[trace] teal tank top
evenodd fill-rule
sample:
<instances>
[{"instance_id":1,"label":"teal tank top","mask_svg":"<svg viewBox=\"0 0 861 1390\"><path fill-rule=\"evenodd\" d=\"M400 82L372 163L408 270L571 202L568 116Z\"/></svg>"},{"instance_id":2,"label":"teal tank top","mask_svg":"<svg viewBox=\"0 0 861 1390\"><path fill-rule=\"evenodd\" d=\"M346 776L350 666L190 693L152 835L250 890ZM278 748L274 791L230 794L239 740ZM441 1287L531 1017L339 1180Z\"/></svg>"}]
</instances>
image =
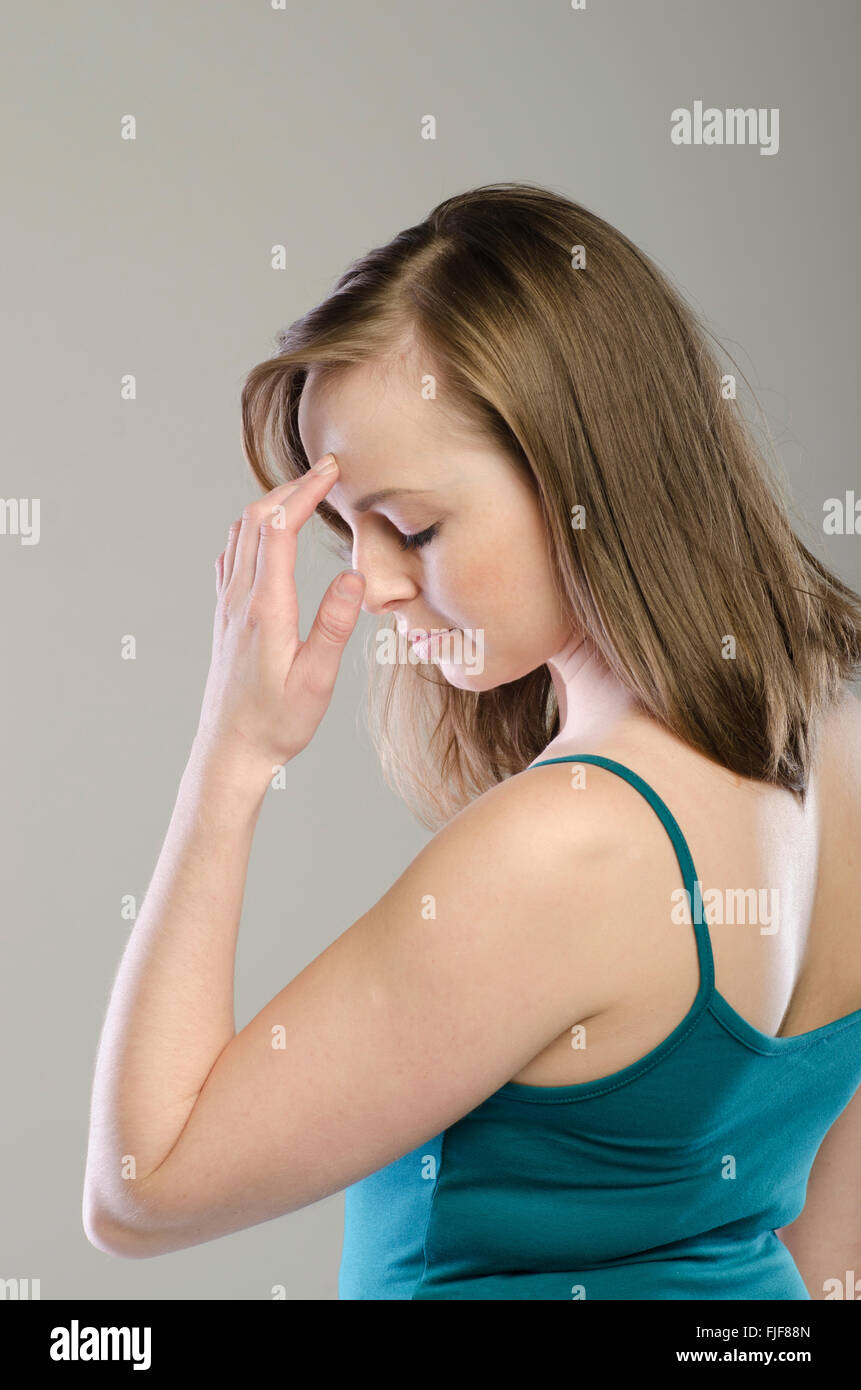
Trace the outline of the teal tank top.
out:
<instances>
[{"instance_id":1,"label":"teal tank top","mask_svg":"<svg viewBox=\"0 0 861 1390\"><path fill-rule=\"evenodd\" d=\"M444 1131L345 1190L345 1233L339 1279L340 1299L668 1299L807 1299L811 1296L776 1230L793 1222L804 1206L808 1176L820 1143L861 1082L861 1010L799 1036L773 1038L747 1023L715 988L713 955L704 913L692 912L701 983L688 1014L659 1045L637 1061L603 1078L573 1085L534 1086L510 1081ZM571 756L536 763L594 763L624 778L650 802L671 838L691 905L701 891L688 846L667 806L635 772L603 756Z\"/></svg>"}]
</instances>

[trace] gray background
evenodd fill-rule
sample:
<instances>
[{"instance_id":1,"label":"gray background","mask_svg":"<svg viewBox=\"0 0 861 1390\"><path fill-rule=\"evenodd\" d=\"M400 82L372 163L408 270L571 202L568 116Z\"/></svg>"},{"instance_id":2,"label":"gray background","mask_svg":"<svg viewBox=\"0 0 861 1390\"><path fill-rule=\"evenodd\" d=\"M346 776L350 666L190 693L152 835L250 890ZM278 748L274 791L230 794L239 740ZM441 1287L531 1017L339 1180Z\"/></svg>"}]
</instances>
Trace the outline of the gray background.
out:
<instances>
[{"instance_id":1,"label":"gray background","mask_svg":"<svg viewBox=\"0 0 861 1390\"><path fill-rule=\"evenodd\" d=\"M119 916L122 894L143 895L157 857L199 712L211 641L215 561L231 521L256 491L239 448L238 394L247 369L272 351L274 333L324 295L349 260L420 219L446 195L498 179L530 179L581 201L619 227L667 270L749 378L765 410L809 545L858 588L860 538L822 535L822 501L855 485L859 411L856 103L858 0L603 0L578 13L564 0L293 4L274 12L267 3L112 3L5 7L2 84L7 140L2 176L5 199L2 496L41 498L40 544L0 535L4 603L2 1093L0 1276L41 1278L41 1296L266 1299L277 1283L294 1299L336 1298L343 1196L215 1242L148 1262L117 1261L88 1245L79 1219L92 1063L108 992L130 925ZM238 1028L386 890L428 836L383 782L363 724L362 632L351 640L331 707L311 745L288 768L288 790L268 795L253 850L237 962ZM704 105L780 108L780 153L766 158L754 147L673 147L670 111ZM306 629L338 562L322 548L318 523L303 540L298 575ZM120 376L137 374L137 401L120 400ZM272 244L287 244L287 271L270 269ZM120 119L137 116L137 141L120 140ZM420 139L420 119L437 116L437 141ZM125 633L137 636L137 660L119 659Z\"/></svg>"}]
</instances>

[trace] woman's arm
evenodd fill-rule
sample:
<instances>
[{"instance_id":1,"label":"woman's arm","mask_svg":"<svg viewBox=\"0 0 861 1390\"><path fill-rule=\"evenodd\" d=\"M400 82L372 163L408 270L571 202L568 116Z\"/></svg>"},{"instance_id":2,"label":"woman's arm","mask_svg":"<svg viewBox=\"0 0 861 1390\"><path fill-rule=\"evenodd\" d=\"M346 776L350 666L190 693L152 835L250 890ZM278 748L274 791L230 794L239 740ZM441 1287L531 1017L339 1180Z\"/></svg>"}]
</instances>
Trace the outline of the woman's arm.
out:
<instances>
[{"instance_id":1,"label":"woman's arm","mask_svg":"<svg viewBox=\"0 0 861 1390\"><path fill-rule=\"evenodd\" d=\"M861 1299L861 1093L859 1089L828 1131L817 1152L808 1182L805 1205L800 1215L791 1225L776 1232L792 1255L812 1299Z\"/></svg>"},{"instance_id":2,"label":"woman's arm","mask_svg":"<svg viewBox=\"0 0 861 1390\"><path fill-rule=\"evenodd\" d=\"M167 1158L129 1193L126 1211L86 1232L94 1245L117 1258L149 1258L210 1241L305 1207L366 1177L453 1124L487 1098L570 1026L571 1018L588 1018L618 987L619 963L605 951L608 931L636 894L641 865L623 852L631 837L629 808L618 785L591 783L587 801L558 769L510 777L465 807L433 837L380 899L284 987L221 1049ZM332 863L342 862L343 846L331 845Z\"/></svg>"},{"instance_id":3,"label":"woman's arm","mask_svg":"<svg viewBox=\"0 0 861 1390\"><path fill-rule=\"evenodd\" d=\"M338 475L315 468L300 480L281 486L244 510L215 566L217 595L212 657L198 729L155 873L121 961L99 1043L93 1085L83 1207L86 1233L128 1229L140 1212L145 1180L170 1154L218 1057L235 1036L233 985L236 941L252 839L269 778L308 743L328 706L344 647L355 625L364 584L350 598L332 585L325 594L306 641L299 640L294 570L298 533Z\"/></svg>"},{"instance_id":4,"label":"woman's arm","mask_svg":"<svg viewBox=\"0 0 861 1390\"><path fill-rule=\"evenodd\" d=\"M235 1034L234 1007L235 950L251 844L271 770L250 756L233 758L197 739L193 746L157 866L118 970L101 1036L94 1077L85 1186L85 1225L89 1228L128 1220L132 1179L144 1177L161 1163L172 1148L216 1059Z\"/></svg>"}]
</instances>

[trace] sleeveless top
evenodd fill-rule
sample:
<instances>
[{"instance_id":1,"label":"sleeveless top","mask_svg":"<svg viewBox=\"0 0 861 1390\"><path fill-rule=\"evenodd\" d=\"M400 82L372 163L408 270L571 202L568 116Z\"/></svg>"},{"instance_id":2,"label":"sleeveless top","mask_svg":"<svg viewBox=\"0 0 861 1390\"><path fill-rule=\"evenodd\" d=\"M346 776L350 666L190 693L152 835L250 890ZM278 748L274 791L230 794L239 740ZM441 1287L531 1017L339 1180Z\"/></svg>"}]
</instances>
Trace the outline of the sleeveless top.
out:
<instances>
[{"instance_id":1,"label":"sleeveless top","mask_svg":"<svg viewBox=\"0 0 861 1390\"><path fill-rule=\"evenodd\" d=\"M704 912L691 913L701 976L698 991L688 1014L661 1043L637 1061L600 1079L569 1085L535 1086L510 1081L440 1134L345 1190L345 1230L339 1281L341 1299L811 1299L793 1259L775 1232L802 1213L811 1165L825 1135L861 1083L861 1009L802 1035L779 1038L763 1033L742 1018L715 987L713 956ZM703 899L687 843L666 805L635 772L603 756L569 756L532 763L594 763L622 777L648 800L671 837L691 905Z\"/></svg>"}]
</instances>

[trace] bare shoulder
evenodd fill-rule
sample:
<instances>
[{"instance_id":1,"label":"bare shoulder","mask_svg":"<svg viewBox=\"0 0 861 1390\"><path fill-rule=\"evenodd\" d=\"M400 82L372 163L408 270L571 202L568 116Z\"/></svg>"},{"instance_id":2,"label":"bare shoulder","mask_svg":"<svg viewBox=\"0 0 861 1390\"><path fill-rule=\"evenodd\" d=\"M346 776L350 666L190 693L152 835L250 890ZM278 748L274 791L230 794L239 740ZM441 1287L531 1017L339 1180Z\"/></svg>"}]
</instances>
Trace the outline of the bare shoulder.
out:
<instances>
[{"instance_id":1,"label":"bare shoulder","mask_svg":"<svg viewBox=\"0 0 861 1390\"><path fill-rule=\"evenodd\" d=\"M410 861L390 891L392 904L414 897L423 885L445 886L451 898L457 897L460 919L492 921L510 936L525 935L535 953L550 967L556 963L558 949L574 950L594 921L596 907L602 903L602 885L625 878L618 861L632 841L629 830L639 799L609 774L589 779L587 796L582 782L570 776L566 764L528 768L494 786L459 811Z\"/></svg>"},{"instance_id":2,"label":"bare shoulder","mask_svg":"<svg viewBox=\"0 0 861 1390\"><path fill-rule=\"evenodd\" d=\"M611 1006L630 982L619 964L620 952L634 969L639 953L647 948L645 936L635 950L628 949L630 903L642 887L646 863L662 885L674 874L674 851L648 803L620 778L593 764L559 763L528 768L489 790L454 817L414 859L407 873L412 882L458 882L460 896L467 894L476 911L481 907L504 934L507 949L529 949L530 967L542 971L549 994L558 988L561 1027Z\"/></svg>"},{"instance_id":3,"label":"bare shoulder","mask_svg":"<svg viewBox=\"0 0 861 1390\"><path fill-rule=\"evenodd\" d=\"M499 799L488 803L516 819L535 826L553 848L577 852L595 873L603 863L618 865L642 860L644 844L671 846L650 803L620 774L599 764L581 761L581 752L569 761L550 761L531 766L488 795ZM697 785L707 770L725 777L732 776L657 726L639 726L619 730L618 736L601 744L593 753L620 765L649 784L660 782L662 791L671 794L676 786ZM568 752L551 746L547 758L569 758Z\"/></svg>"},{"instance_id":4,"label":"bare shoulder","mask_svg":"<svg viewBox=\"0 0 861 1390\"><path fill-rule=\"evenodd\" d=\"M655 814L623 781L601 769L589 766L585 778L571 775L572 763L530 767L493 787L456 814L413 859L401 877L410 894L422 883L451 885L459 900L496 923L509 942L524 934L535 957L552 975L560 965L588 985L590 973L603 997L601 954L591 947L606 920L624 916L625 896L642 875L643 825Z\"/></svg>"},{"instance_id":5,"label":"bare shoulder","mask_svg":"<svg viewBox=\"0 0 861 1390\"><path fill-rule=\"evenodd\" d=\"M532 766L492 788L461 811L436 837L440 845L468 846L480 857L484 846L496 854L504 850L517 871L537 868L569 875L577 860L594 863L603 853L611 853L627 842L626 827L638 814L637 799L618 777L592 765L571 762Z\"/></svg>"}]
</instances>

